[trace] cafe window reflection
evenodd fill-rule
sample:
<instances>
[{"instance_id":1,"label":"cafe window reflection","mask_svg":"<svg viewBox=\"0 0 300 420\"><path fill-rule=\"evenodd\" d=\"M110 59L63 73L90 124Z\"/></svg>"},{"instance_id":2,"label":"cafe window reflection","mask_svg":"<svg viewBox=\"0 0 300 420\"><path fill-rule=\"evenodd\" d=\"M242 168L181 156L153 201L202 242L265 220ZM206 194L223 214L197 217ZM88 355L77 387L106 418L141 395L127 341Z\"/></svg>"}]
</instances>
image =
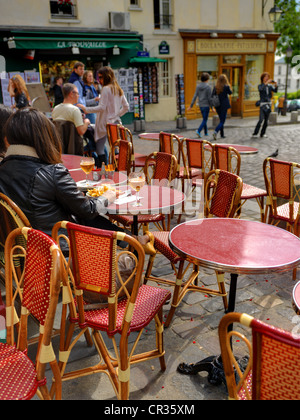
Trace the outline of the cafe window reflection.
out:
<instances>
[{"instance_id":1,"label":"cafe window reflection","mask_svg":"<svg viewBox=\"0 0 300 420\"><path fill-rule=\"evenodd\" d=\"M244 100L249 101L255 101L259 100L258 86L261 82L260 77L264 70L264 55L246 55L246 73L245 77L244 96Z\"/></svg>"}]
</instances>

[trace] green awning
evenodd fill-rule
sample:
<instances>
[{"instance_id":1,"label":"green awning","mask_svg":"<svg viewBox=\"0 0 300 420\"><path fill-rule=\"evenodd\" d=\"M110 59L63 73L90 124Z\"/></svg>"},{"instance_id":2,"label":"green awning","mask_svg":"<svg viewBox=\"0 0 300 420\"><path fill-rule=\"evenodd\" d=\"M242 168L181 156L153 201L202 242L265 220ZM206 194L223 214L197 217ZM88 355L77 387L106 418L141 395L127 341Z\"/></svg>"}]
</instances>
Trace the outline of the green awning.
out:
<instances>
[{"instance_id":1,"label":"green awning","mask_svg":"<svg viewBox=\"0 0 300 420\"><path fill-rule=\"evenodd\" d=\"M102 49L113 48L116 44L119 48L130 49L140 49L140 39L137 35L132 36L116 34L116 36L104 34L97 34L93 35L89 34L74 34L49 33L48 37L46 33L41 33L39 36L38 34L27 36L21 36L17 34L13 36L17 49L37 50L62 49L77 47L83 49Z\"/></svg>"},{"instance_id":2,"label":"green awning","mask_svg":"<svg viewBox=\"0 0 300 420\"><path fill-rule=\"evenodd\" d=\"M153 63L164 62L168 62L166 61L168 60L159 58L153 57L136 57L132 58L128 61L132 64L137 63Z\"/></svg>"}]
</instances>

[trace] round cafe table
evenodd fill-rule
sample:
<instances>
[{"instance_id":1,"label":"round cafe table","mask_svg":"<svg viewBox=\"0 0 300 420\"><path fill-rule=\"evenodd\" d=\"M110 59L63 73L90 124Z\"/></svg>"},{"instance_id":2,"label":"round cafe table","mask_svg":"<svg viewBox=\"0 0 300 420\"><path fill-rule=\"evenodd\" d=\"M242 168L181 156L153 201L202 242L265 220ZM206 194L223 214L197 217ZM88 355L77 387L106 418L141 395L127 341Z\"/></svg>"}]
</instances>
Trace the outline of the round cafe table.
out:
<instances>
[{"instance_id":1,"label":"round cafe table","mask_svg":"<svg viewBox=\"0 0 300 420\"><path fill-rule=\"evenodd\" d=\"M104 183L109 184L113 186L118 186L123 185L127 183L127 174L122 172L114 172L111 179L103 177L101 180L95 182L93 179L93 173L88 174L88 179L91 184L88 188L85 182L86 178L85 174L80 167L80 162L83 156L63 154L62 159L64 166L68 169L70 174L74 180L77 184L78 188L82 191L86 191L90 188L94 188Z\"/></svg>"},{"instance_id":2,"label":"round cafe table","mask_svg":"<svg viewBox=\"0 0 300 420\"><path fill-rule=\"evenodd\" d=\"M195 220L184 223L174 228L169 234L169 243L172 250L189 261L200 266L222 272L230 273L231 277L229 296L228 312L234 312L235 306L238 276L242 274L266 274L291 271L300 264L300 239L286 230L265 223L236 219L209 218ZM178 366L179 372L194 375L201 371L207 371L209 375L208 380L213 384L218 384L225 379L219 356L213 356L195 364L190 365L183 363Z\"/></svg>"},{"instance_id":3,"label":"round cafe table","mask_svg":"<svg viewBox=\"0 0 300 420\"><path fill-rule=\"evenodd\" d=\"M138 215L143 214L154 214L163 213L167 214L169 213L178 206L181 206L185 199L185 194L178 190L167 187L145 185L140 191L141 202L142 206L138 207L134 207L135 201L135 191L132 191L132 196L125 198L123 203L118 204L114 203L107 207L108 214L112 214L133 215L133 226L134 234L138 236ZM127 189L130 189L129 185Z\"/></svg>"},{"instance_id":4,"label":"round cafe table","mask_svg":"<svg viewBox=\"0 0 300 420\"><path fill-rule=\"evenodd\" d=\"M222 146L235 148L239 153L241 155L247 155L258 154L259 150L256 148L250 146L244 145L233 144L217 143L217 144ZM205 146L208 147L210 146Z\"/></svg>"},{"instance_id":5,"label":"round cafe table","mask_svg":"<svg viewBox=\"0 0 300 420\"><path fill-rule=\"evenodd\" d=\"M300 282L298 283L297 283L293 291L293 305L295 310L298 316L299 314L300 316Z\"/></svg>"},{"instance_id":6,"label":"round cafe table","mask_svg":"<svg viewBox=\"0 0 300 420\"><path fill-rule=\"evenodd\" d=\"M138 137L143 140L147 140L158 141L159 139L159 134L161 133L140 133ZM179 139L183 139L184 138L183 136L179 136L176 134L177 137L179 137Z\"/></svg>"}]
</instances>

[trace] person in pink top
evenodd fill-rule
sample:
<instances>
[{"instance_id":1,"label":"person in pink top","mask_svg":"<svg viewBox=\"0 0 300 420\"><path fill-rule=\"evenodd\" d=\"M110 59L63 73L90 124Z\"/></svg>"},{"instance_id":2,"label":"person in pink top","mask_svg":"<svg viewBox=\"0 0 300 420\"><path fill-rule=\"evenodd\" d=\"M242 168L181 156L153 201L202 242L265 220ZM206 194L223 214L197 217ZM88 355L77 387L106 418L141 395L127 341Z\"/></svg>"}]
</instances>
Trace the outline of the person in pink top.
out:
<instances>
[{"instance_id":1,"label":"person in pink top","mask_svg":"<svg viewBox=\"0 0 300 420\"><path fill-rule=\"evenodd\" d=\"M97 106L87 108L80 104L77 104L84 112L97 113L97 116L95 126L95 134L94 134L96 145L96 151L99 157L100 167L102 162L108 163L105 154L105 145L107 138L107 134L106 127L107 123L121 123L121 117L127 113L129 109L129 105L127 100L115 77L113 70L109 67L104 67L99 70L99 80L102 86L101 97Z\"/></svg>"}]
</instances>

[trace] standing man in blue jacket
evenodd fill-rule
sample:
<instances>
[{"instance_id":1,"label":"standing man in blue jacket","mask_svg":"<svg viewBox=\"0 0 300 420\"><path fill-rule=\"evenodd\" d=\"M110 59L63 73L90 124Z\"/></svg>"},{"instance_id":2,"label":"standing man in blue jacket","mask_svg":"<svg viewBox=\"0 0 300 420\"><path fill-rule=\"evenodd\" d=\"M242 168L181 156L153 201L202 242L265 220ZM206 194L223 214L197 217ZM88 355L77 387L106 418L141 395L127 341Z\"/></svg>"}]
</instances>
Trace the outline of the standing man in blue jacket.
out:
<instances>
[{"instance_id":1,"label":"standing man in blue jacket","mask_svg":"<svg viewBox=\"0 0 300 420\"><path fill-rule=\"evenodd\" d=\"M73 71L69 79L69 83L70 83L74 84L77 88L79 93L79 97L78 102L79 103L85 106L86 106L86 97L87 95L86 88L85 84L82 79L84 73L85 67L85 65L81 62L76 62L74 66Z\"/></svg>"}]
</instances>

